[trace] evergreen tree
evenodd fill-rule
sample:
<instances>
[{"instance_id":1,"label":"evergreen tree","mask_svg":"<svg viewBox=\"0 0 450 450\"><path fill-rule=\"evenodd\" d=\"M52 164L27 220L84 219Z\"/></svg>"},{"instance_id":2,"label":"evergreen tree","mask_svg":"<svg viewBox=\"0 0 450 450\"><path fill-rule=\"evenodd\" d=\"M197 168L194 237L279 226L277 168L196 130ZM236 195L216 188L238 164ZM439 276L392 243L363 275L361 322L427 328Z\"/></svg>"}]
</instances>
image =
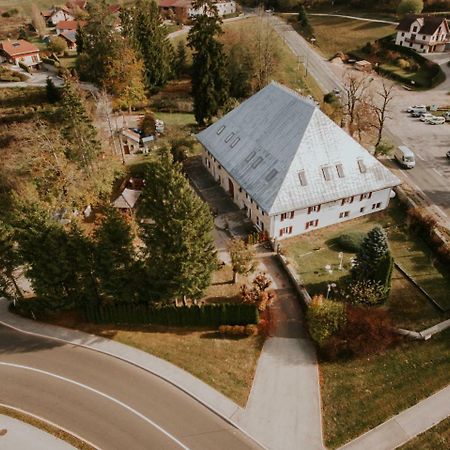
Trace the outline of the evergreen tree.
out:
<instances>
[{"instance_id":1,"label":"evergreen tree","mask_svg":"<svg viewBox=\"0 0 450 450\"><path fill-rule=\"evenodd\" d=\"M186 74L188 68L187 65L187 60L185 42L183 41L179 41L177 45L175 61L174 59L174 71L175 75L179 78Z\"/></svg>"},{"instance_id":2,"label":"evergreen tree","mask_svg":"<svg viewBox=\"0 0 450 450\"><path fill-rule=\"evenodd\" d=\"M53 81L50 77L47 77L46 84L46 91L47 99L50 103L54 103L58 102L61 98L61 90L55 86L54 82Z\"/></svg>"},{"instance_id":3,"label":"evergreen tree","mask_svg":"<svg viewBox=\"0 0 450 450\"><path fill-rule=\"evenodd\" d=\"M124 9L121 15L123 29L123 33L130 41L144 62L146 84L148 89L155 91L163 87L171 76L174 56L173 48L167 36L167 31L162 21L157 3L153 0L137 0L134 4Z\"/></svg>"},{"instance_id":4,"label":"evergreen tree","mask_svg":"<svg viewBox=\"0 0 450 450\"><path fill-rule=\"evenodd\" d=\"M14 240L14 232L12 228L0 220L0 296L13 297L11 298L18 299L23 298L23 295L16 281L14 273L18 268L20 264L20 260Z\"/></svg>"},{"instance_id":5,"label":"evergreen tree","mask_svg":"<svg viewBox=\"0 0 450 450\"><path fill-rule=\"evenodd\" d=\"M64 84L62 90L62 123L61 130L63 137L68 141L67 152L69 159L79 162L80 166L90 171L93 162L97 157L101 150L101 145L97 138L97 134L94 126L88 114L81 94L75 81L67 76L64 80Z\"/></svg>"},{"instance_id":6,"label":"evergreen tree","mask_svg":"<svg viewBox=\"0 0 450 450\"><path fill-rule=\"evenodd\" d=\"M377 272L380 262L385 260L386 256L390 254L386 232L381 227L376 226L369 232L363 242L359 251L356 256L354 265L352 269L352 274L355 279L364 280L374 280L376 272Z\"/></svg>"},{"instance_id":7,"label":"evergreen tree","mask_svg":"<svg viewBox=\"0 0 450 450\"><path fill-rule=\"evenodd\" d=\"M81 44L81 48L77 48L78 55L77 62L77 71L81 79L94 82L103 88L107 87L109 80L107 74L108 63L112 59L121 57L118 48L120 41L120 36L115 29L115 22L116 18L110 13L106 0L101 0L88 3L88 11L89 15L87 23L82 29L78 28L80 34L76 44Z\"/></svg>"},{"instance_id":8,"label":"evergreen tree","mask_svg":"<svg viewBox=\"0 0 450 450\"><path fill-rule=\"evenodd\" d=\"M58 223L47 216L44 212L35 210L27 213L26 217L21 221L17 235L19 246L20 256L26 264L26 276L31 282L35 293L38 298L48 309L57 310L69 309L97 299L91 264L92 258L92 251L90 242L81 232L75 224L67 231Z\"/></svg>"},{"instance_id":9,"label":"evergreen tree","mask_svg":"<svg viewBox=\"0 0 450 450\"><path fill-rule=\"evenodd\" d=\"M313 31L304 7L303 4L299 4L298 21L299 24L302 29L307 35L311 35Z\"/></svg>"},{"instance_id":10,"label":"evergreen tree","mask_svg":"<svg viewBox=\"0 0 450 450\"><path fill-rule=\"evenodd\" d=\"M95 232L95 263L96 273L99 284L99 289L103 297L119 302L135 300L136 296L138 277L140 273L133 244L133 236L131 228L129 224L120 213L113 209L109 209L105 218Z\"/></svg>"},{"instance_id":11,"label":"evergreen tree","mask_svg":"<svg viewBox=\"0 0 450 450\"><path fill-rule=\"evenodd\" d=\"M221 21L216 8L210 1L200 0L193 7L203 9L203 14L197 15L194 20L194 24L189 32L188 39L188 45L193 51L192 78L192 92L194 100L194 111L197 122L202 125L213 118L227 102L229 94L229 81L226 74L226 59L223 50L223 45L216 39L222 32Z\"/></svg>"},{"instance_id":12,"label":"evergreen tree","mask_svg":"<svg viewBox=\"0 0 450 450\"><path fill-rule=\"evenodd\" d=\"M84 50L85 32L82 26L81 27L79 23L77 24L76 37L76 46L77 54L81 54Z\"/></svg>"},{"instance_id":13,"label":"evergreen tree","mask_svg":"<svg viewBox=\"0 0 450 450\"><path fill-rule=\"evenodd\" d=\"M163 300L185 297L196 299L200 297L206 287L210 284L211 274L216 267L216 254L212 237L213 221L208 207L193 191L181 171L181 164L173 163L168 153L164 153L159 160L148 165L146 176L146 185L142 197L141 209L142 215L155 223L142 225L142 238L147 248L146 267L154 295Z\"/></svg>"}]
</instances>

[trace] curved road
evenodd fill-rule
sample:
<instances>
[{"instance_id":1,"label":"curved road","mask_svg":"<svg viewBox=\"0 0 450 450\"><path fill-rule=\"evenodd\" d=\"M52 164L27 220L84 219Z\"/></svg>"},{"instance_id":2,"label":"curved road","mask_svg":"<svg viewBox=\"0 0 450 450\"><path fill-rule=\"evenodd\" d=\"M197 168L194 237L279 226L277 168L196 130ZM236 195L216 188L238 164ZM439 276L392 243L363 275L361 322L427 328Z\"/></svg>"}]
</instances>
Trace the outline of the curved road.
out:
<instances>
[{"instance_id":1,"label":"curved road","mask_svg":"<svg viewBox=\"0 0 450 450\"><path fill-rule=\"evenodd\" d=\"M90 350L67 344L60 344L52 340L26 335L0 325L0 402L42 417L74 433L100 449L111 450L168 449L228 450L261 449L258 445L240 431L180 390L156 376L125 362Z\"/></svg>"}]
</instances>

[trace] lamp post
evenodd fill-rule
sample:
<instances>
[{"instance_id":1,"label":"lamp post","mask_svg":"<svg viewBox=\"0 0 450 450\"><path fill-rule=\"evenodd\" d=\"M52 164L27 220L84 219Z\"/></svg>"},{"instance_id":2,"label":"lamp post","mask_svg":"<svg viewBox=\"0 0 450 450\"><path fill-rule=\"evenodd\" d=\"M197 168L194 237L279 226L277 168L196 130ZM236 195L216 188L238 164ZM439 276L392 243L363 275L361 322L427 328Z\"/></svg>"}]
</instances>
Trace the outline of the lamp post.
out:
<instances>
[{"instance_id":1,"label":"lamp post","mask_svg":"<svg viewBox=\"0 0 450 450\"><path fill-rule=\"evenodd\" d=\"M336 287L337 286L336 283L329 283L331 284L327 284L327 290L326 299L328 300L330 292L331 292L331 289Z\"/></svg>"},{"instance_id":2,"label":"lamp post","mask_svg":"<svg viewBox=\"0 0 450 450\"><path fill-rule=\"evenodd\" d=\"M343 268L343 252L339 252L338 256L339 258L339 270L342 270Z\"/></svg>"}]
</instances>

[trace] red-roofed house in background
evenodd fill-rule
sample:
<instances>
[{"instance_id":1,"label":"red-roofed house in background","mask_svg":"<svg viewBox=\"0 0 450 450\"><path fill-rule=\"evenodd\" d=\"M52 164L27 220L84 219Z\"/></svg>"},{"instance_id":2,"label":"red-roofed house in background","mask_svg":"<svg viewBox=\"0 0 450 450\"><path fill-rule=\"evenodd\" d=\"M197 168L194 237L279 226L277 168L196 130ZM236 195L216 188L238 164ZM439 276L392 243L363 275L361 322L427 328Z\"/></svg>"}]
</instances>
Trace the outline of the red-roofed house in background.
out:
<instances>
[{"instance_id":1,"label":"red-roofed house in background","mask_svg":"<svg viewBox=\"0 0 450 450\"><path fill-rule=\"evenodd\" d=\"M8 40L0 42L0 62L6 61L12 64L18 65L21 63L29 67L34 67L39 65L41 61L38 48L33 44L24 40Z\"/></svg>"},{"instance_id":2,"label":"red-roofed house in background","mask_svg":"<svg viewBox=\"0 0 450 450\"><path fill-rule=\"evenodd\" d=\"M44 18L46 22L49 27L56 26L59 22L64 21L71 21L76 19L72 14L67 8L63 7L55 7L50 10L41 12L41 14Z\"/></svg>"},{"instance_id":3,"label":"red-roofed house in background","mask_svg":"<svg viewBox=\"0 0 450 450\"><path fill-rule=\"evenodd\" d=\"M56 31L57 35L61 34L65 32L76 32L76 31L78 27L79 26L83 27L88 22L84 21L81 21L72 20L68 21L63 21L59 22L56 26Z\"/></svg>"},{"instance_id":4,"label":"red-roofed house in background","mask_svg":"<svg viewBox=\"0 0 450 450\"><path fill-rule=\"evenodd\" d=\"M444 52L447 44L450 43L450 32L448 23L446 19L442 17L432 16L420 16L408 15L401 21L397 27L396 45L410 48L418 52L425 53Z\"/></svg>"}]
</instances>

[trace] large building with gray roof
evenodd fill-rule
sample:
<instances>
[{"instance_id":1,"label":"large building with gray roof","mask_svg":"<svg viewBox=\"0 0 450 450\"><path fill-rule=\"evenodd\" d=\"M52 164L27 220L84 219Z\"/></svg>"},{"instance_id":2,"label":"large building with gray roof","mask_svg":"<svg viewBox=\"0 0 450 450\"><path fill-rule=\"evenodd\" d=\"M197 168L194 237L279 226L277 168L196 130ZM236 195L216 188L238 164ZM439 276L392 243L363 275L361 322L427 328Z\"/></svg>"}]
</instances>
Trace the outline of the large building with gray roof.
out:
<instances>
[{"instance_id":1,"label":"large building with gray roof","mask_svg":"<svg viewBox=\"0 0 450 450\"><path fill-rule=\"evenodd\" d=\"M400 184L400 180L371 155L358 143L324 114L312 103L295 92L277 83L273 82L196 136L203 146L202 161L208 170L258 228L279 239L300 234L384 209L388 206L392 188Z\"/></svg>"}]
</instances>

